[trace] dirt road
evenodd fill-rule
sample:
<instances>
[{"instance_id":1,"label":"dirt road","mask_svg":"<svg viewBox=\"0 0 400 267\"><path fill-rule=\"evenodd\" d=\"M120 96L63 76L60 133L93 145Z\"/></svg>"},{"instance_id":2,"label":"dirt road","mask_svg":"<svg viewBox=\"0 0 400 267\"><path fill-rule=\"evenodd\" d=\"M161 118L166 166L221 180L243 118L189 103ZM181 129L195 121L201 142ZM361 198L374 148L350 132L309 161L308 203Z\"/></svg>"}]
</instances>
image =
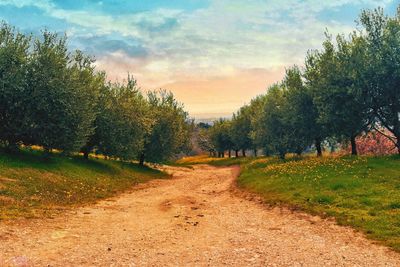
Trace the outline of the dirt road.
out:
<instances>
[{"instance_id":1,"label":"dirt road","mask_svg":"<svg viewBox=\"0 0 400 267\"><path fill-rule=\"evenodd\" d=\"M253 201L247 200L232 192L231 188L234 178L235 168L216 168L208 166L196 166L193 170L185 168L169 168L175 174L172 180L153 181L131 192L89 207L81 208L54 219L23 221L16 223L0 223L0 265L11 266L219 266L223 265L238 266L400 266L400 255L385 248L374 244L349 228L340 227L331 222L307 215L279 209L269 209Z\"/></svg>"}]
</instances>

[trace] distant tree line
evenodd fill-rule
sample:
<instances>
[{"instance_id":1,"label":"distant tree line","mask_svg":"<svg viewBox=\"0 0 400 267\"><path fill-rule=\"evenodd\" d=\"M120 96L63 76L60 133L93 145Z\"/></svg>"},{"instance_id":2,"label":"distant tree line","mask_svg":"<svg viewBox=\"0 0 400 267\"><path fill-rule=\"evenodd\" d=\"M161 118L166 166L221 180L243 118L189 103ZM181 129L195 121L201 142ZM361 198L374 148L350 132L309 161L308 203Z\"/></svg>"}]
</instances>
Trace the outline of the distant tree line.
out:
<instances>
[{"instance_id":1,"label":"distant tree line","mask_svg":"<svg viewBox=\"0 0 400 267\"><path fill-rule=\"evenodd\" d=\"M21 33L6 23L1 23L0 28L0 145L10 151L18 149L20 145L39 145L48 153L55 149L65 153L82 152L87 159L91 152L125 160L139 160L142 165L145 160L153 162L162 162L183 151L189 149L190 140L191 123L181 104L176 101L171 93L163 90L155 91L143 95L135 80L129 75L125 83L107 82L105 73L97 71L94 66L95 60L80 51L70 52L67 47L67 38L44 30L42 35L38 37Z\"/></svg>"},{"instance_id":2,"label":"distant tree line","mask_svg":"<svg viewBox=\"0 0 400 267\"><path fill-rule=\"evenodd\" d=\"M322 155L322 142L349 142L351 146L351 154L357 155L356 137L374 130L385 136L400 154L400 6L396 15L392 17L385 15L382 9L368 10L362 11L359 21L362 29L355 31L348 36L339 35L334 38L327 33L321 50L309 51L306 57L304 67L293 66L287 69L282 81L269 87L266 94L257 97L233 115L231 120L217 120L210 130L204 130L203 149L217 156L223 156L225 151L235 151L237 156L239 151L253 150L262 149L265 155L274 154L284 158L287 153L300 153L313 146L318 156Z\"/></svg>"}]
</instances>

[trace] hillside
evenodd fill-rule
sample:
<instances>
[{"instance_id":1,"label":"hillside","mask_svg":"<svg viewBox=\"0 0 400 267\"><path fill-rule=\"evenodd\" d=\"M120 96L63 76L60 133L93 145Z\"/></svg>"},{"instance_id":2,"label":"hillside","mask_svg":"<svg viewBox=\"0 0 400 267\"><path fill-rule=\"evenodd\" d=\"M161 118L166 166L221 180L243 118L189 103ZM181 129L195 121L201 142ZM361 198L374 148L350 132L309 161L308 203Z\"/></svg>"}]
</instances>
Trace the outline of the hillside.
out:
<instances>
[{"instance_id":1,"label":"hillside","mask_svg":"<svg viewBox=\"0 0 400 267\"><path fill-rule=\"evenodd\" d=\"M109 160L95 159L85 160L81 157L67 157L55 154L49 159L44 159L41 151L34 151L24 150L14 155L0 153L0 219L9 219L23 217L48 217L63 210L67 207L86 204L118 194L131 188L135 185L152 179L169 177L165 173L146 167L140 167L135 164Z\"/></svg>"}]
</instances>

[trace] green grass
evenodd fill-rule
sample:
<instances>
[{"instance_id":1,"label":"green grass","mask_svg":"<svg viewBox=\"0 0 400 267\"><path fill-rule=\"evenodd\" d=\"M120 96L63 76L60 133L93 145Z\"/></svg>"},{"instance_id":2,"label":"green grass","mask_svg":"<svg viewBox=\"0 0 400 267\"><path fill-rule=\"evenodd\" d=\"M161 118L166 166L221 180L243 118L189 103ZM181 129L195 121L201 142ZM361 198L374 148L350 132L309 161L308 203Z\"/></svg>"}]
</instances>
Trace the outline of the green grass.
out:
<instances>
[{"instance_id":1,"label":"green grass","mask_svg":"<svg viewBox=\"0 0 400 267\"><path fill-rule=\"evenodd\" d=\"M69 206L78 206L90 203L115 195L128 189L139 183L145 182L155 178L167 178L168 174L146 167L140 167L136 164L109 160L95 159L85 160L81 157L67 157L55 154L49 159L45 160L41 151L23 150L13 155L0 153L0 219L10 219L22 217L29 218L52 216Z\"/></svg>"},{"instance_id":2,"label":"green grass","mask_svg":"<svg viewBox=\"0 0 400 267\"><path fill-rule=\"evenodd\" d=\"M274 204L285 204L315 214L335 217L339 224L351 226L364 232L371 238L380 241L400 252L400 157L396 156L386 157L362 157L322 158L294 159L284 162L268 159L243 165L242 172L238 180L239 185L252 191L261 194L267 203Z\"/></svg>"},{"instance_id":3,"label":"green grass","mask_svg":"<svg viewBox=\"0 0 400 267\"><path fill-rule=\"evenodd\" d=\"M325 157L321 159L314 157L307 157L303 158L293 157L283 162L277 158L229 159L223 159L216 162L210 159L210 163L214 165L241 165L241 174L238 179L239 186L262 196L266 203L273 205L285 205L289 207L324 216L334 216L339 224L351 226L366 233L368 237L380 241L400 252L400 156L388 156L384 157Z\"/></svg>"},{"instance_id":4,"label":"green grass","mask_svg":"<svg viewBox=\"0 0 400 267\"><path fill-rule=\"evenodd\" d=\"M228 166L239 165L244 164L250 162L255 158L251 157L245 157L233 158L235 157L229 158L228 157L222 158L217 158L209 157L206 155L201 155L197 156L185 157L177 161L167 164L170 165L182 167L189 167L194 165L205 164L206 164L218 167L219 166Z\"/></svg>"}]
</instances>

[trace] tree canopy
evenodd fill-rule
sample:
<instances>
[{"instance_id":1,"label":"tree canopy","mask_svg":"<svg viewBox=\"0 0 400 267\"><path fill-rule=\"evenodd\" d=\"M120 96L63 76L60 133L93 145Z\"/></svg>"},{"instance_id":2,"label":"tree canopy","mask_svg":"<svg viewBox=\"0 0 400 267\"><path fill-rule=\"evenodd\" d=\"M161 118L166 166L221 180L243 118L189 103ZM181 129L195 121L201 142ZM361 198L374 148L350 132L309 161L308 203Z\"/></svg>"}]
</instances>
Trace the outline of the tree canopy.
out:
<instances>
[{"instance_id":1,"label":"tree canopy","mask_svg":"<svg viewBox=\"0 0 400 267\"><path fill-rule=\"evenodd\" d=\"M83 152L86 159L91 152L123 160L139 160L143 164L145 154L147 160L154 162L164 161L179 153L188 151L192 126L187 113L173 95L165 90L143 94L135 79L129 75L123 83L106 81L106 73L96 70L94 59L80 51L68 51L67 37L44 30L40 36L25 35L4 22L0 27L0 145L15 151L19 145L35 145L40 146L49 153L54 149L67 153Z\"/></svg>"},{"instance_id":2,"label":"tree canopy","mask_svg":"<svg viewBox=\"0 0 400 267\"><path fill-rule=\"evenodd\" d=\"M338 34L335 38L326 33L321 50L310 50L306 56L304 67L293 66L287 69L283 80L269 87L265 94L257 97L234 113L231 120L217 121L210 131L213 135L212 143L221 152L230 149L262 149L265 155L275 154L284 159L286 153L300 153L316 149L318 157L322 155L323 144L327 143L333 147L336 142L351 144L351 154L358 155L356 138L362 134L366 135L372 130L376 131L392 142L394 147L400 153L400 8L394 17L386 16L382 9L364 10L359 17L361 28L346 36ZM231 133L229 140L227 133Z\"/></svg>"}]
</instances>

